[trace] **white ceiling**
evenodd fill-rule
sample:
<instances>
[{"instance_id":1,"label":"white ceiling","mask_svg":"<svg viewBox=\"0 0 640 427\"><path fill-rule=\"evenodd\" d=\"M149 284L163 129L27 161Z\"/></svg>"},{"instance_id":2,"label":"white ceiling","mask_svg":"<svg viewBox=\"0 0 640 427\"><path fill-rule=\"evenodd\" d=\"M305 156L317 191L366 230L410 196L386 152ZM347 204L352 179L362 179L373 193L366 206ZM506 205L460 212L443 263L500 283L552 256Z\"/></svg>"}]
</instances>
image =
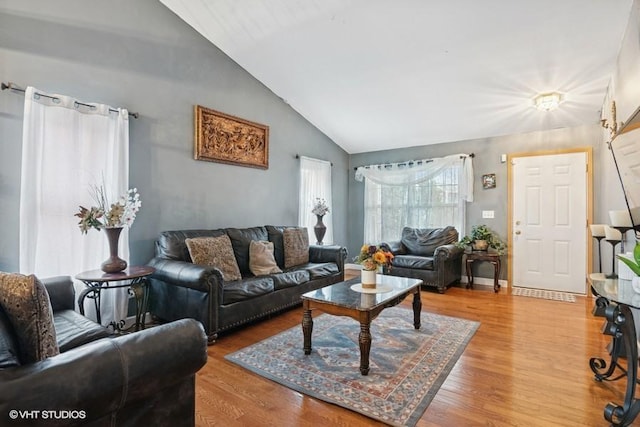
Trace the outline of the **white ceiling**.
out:
<instances>
[{"instance_id":1,"label":"white ceiling","mask_svg":"<svg viewBox=\"0 0 640 427\"><path fill-rule=\"evenodd\" d=\"M159 0L349 153L355 153L513 134L596 123L628 19L633 0L257 0ZM560 91L567 100L554 112L541 112L532 107L532 99L539 92Z\"/></svg>"}]
</instances>

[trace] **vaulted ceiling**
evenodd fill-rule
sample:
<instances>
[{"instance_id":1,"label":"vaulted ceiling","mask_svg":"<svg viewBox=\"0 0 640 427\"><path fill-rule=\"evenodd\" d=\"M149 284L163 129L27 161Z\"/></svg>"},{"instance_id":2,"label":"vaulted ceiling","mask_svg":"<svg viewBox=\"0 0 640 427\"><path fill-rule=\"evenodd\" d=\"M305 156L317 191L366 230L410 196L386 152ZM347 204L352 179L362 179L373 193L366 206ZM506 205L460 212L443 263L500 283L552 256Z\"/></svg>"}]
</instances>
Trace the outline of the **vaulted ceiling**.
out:
<instances>
[{"instance_id":1,"label":"vaulted ceiling","mask_svg":"<svg viewBox=\"0 0 640 427\"><path fill-rule=\"evenodd\" d=\"M354 153L514 134L596 123L629 17L632 0L318 0L159 0L349 153ZM534 109L532 100L537 93L559 91L565 100L558 109L547 113Z\"/></svg>"}]
</instances>

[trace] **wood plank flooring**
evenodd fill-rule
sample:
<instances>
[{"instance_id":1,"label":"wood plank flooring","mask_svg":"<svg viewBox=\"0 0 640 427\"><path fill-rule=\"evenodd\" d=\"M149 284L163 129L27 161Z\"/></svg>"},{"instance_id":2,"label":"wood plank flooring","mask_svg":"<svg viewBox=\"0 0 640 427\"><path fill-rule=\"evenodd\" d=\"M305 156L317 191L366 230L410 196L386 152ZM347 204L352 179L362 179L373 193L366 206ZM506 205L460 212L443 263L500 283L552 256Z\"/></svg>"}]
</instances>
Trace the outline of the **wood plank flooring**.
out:
<instances>
[{"instance_id":1,"label":"wood plank flooring","mask_svg":"<svg viewBox=\"0 0 640 427\"><path fill-rule=\"evenodd\" d=\"M507 288L495 294L489 286L471 290L455 287L444 293L422 291L423 310L478 321L482 324L417 425L428 426L608 426L602 415L606 402L623 403L625 380L599 383L594 380L589 365L589 359L594 356L607 357L606 346L611 340L600 333L604 318L591 316L593 301L590 297L578 297L576 304L510 295ZM363 426L382 425L364 416L301 394L263 378L225 360L224 355L266 338L291 327L301 326L302 308L294 309L221 336L216 344L208 348L209 361L196 376L196 426ZM401 304L410 307L411 297Z\"/></svg>"}]
</instances>

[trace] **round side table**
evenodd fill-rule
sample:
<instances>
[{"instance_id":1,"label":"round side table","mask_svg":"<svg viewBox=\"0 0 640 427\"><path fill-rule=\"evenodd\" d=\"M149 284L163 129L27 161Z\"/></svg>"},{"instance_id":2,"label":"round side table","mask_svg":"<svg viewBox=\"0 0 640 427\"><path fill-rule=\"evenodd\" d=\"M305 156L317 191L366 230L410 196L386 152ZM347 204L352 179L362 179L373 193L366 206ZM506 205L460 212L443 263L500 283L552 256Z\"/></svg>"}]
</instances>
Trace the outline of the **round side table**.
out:
<instances>
[{"instance_id":1,"label":"round side table","mask_svg":"<svg viewBox=\"0 0 640 427\"><path fill-rule=\"evenodd\" d=\"M155 268L147 266L131 266L121 272L115 273L105 273L101 270L96 270L86 271L76 275L76 279L81 281L88 287L83 290L78 299L78 304L81 314L84 315L84 301L87 297L94 301L96 312L97 322L101 324L101 292L106 289L127 288L130 295L134 296L136 303L136 313L135 330L145 329L145 315L147 310L148 296L148 287L147 280L150 275L155 272ZM125 323L125 319L118 322L113 321L110 324L116 331L121 331Z\"/></svg>"}]
</instances>

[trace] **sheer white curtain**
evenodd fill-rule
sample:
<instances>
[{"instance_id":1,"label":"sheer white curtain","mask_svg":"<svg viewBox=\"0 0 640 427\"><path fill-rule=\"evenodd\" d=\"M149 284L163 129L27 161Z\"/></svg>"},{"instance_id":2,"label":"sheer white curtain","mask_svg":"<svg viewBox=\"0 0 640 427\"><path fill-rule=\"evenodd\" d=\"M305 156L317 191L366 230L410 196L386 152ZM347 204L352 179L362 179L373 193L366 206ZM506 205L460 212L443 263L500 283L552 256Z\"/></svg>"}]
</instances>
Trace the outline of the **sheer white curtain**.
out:
<instances>
[{"instance_id":1,"label":"sheer white curtain","mask_svg":"<svg viewBox=\"0 0 640 427\"><path fill-rule=\"evenodd\" d=\"M365 182L364 219L364 239L367 244L400 239L401 229L406 226L423 228L453 225L462 236L465 231L465 203L473 201L473 173L472 158L464 154L458 154L440 158L385 165L374 165L357 168L355 176L356 180Z\"/></svg>"},{"instance_id":2,"label":"sheer white curtain","mask_svg":"<svg viewBox=\"0 0 640 427\"><path fill-rule=\"evenodd\" d=\"M316 217L311 211L317 198L325 200L327 205L330 209L329 213L324 216L323 222L327 228L325 236L323 240L323 244L333 244L333 238L332 213L333 212L331 182L331 163L327 161L301 156L300 157L300 187L298 217L298 225L302 226L307 228L309 235L309 243L315 243L316 239L313 228L317 221Z\"/></svg>"},{"instance_id":3,"label":"sheer white curtain","mask_svg":"<svg viewBox=\"0 0 640 427\"><path fill-rule=\"evenodd\" d=\"M62 275L74 276L82 271L99 269L102 262L109 257L107 239L103 231L90 230L85 236L78 227L78 218L74 216L80 205L87 207L96 206L88 189L93 185L104 184L110 200L115 200L128 189L129 144L128 113L124 108L111 113L109 105L97 104L85 107L71 97L55 94L47 94L32 87L27 87L25 96L20 206L20 271L25 274L35 274L39 277ZM126 318L128 299L126 289L112 289L102 293L102 324ZM126 228L121 235L119 255L128 261L128 233ZM86 315L95 316L92 303L86 303ZM85 287L80 283L76 283L77 295Z\"/></svg>"}]
</instances>

